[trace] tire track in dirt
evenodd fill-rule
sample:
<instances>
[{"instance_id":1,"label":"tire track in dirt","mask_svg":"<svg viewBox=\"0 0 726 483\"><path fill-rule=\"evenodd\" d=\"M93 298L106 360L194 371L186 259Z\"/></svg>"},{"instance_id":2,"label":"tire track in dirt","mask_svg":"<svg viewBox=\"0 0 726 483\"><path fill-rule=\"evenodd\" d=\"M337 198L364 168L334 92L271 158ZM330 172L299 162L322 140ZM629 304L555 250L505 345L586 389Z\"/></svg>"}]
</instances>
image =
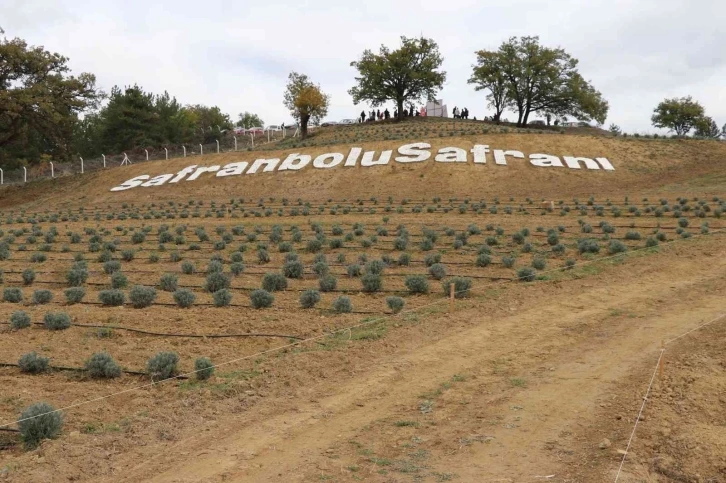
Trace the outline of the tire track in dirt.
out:
<instances>
[{"instance_id":1,"label":"tire track in dirt","mask_svg":"<svg viewBox=\"0 0 726 483\"><path fill-rule=\"evenodd\" d=\"M341 479L346 475L326 455L326 450L363 434L362 428L384 418L415 410L419 394L431 389L454 374L469 373L486 380L492 361L512 357L519 372L532 373L543 363L556 369L529 388L503 391L498 401L489 394L476 396L477 384L460 389L476 403L471 406L495 413L510 404L524 406L520 428L526 423L526 432L497 428L490 432L496 442L495 455L483 446L452 454L433 454L430 465L451 467L465 481L487 477L515 481L557 471L563 462L551 451L553 441L571 461L576 456L568 428L588 423L609 382L617 380L634 364L652 355L661 337L675 335L723 308L722 299L708 292L714 283L722 283L726 267L723 253L711 253L707 256L693 256L674 260L649 272L647 279L633 266L649 262L640 258L613 270L613 277L599 277L597 288L586 281L561 282L565 290L546 290L529 309L495 320L479 307L456 312L455 317L477 319L477 325L420 348L384 360L365 375L316 389L316 400L300 404L266 420L240 424L228 430L228 436L202 437L184 441L168 449L172 452L183 450L195 457L179 465L180 459L172 454L132 468L124 477L128 481L158 473L151 481L299 481L309 481L310 471L334 466ZM599 329L609 333L597 339L585 335L563 338L563 331L575 331L588 319L594 328L610 317L612 307L633 307L644 313L637 324L626 318ZM571 392L572 398L561 397Z\"/></svg>"}]
</instances>

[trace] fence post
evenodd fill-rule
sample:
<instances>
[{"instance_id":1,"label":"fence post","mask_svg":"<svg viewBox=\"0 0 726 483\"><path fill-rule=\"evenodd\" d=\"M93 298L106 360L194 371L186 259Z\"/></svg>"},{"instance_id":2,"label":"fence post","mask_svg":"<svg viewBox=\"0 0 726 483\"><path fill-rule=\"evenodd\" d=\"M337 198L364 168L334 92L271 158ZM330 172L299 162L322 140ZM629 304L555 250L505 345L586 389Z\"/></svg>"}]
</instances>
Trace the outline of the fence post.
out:
<instances>
[{"instance_id":1,"label":"fence post","mask_svg":"<svg viewBox=\"0 0 726 483\"><path fill-rule=\"evenodd\" d=\"M54 167L53 162L49 162L51 169L51 177L54 178Z\"/></svg>"},{"instance_id":2,"label":"fence post","mask_svg":"<svg viewBox=\"0 0 726 483\"><path fill-rule=\"evenodd\" d=\"M270 129L267 130L268 144L270 141Z\"/></svg>"},{"instance_id":3,"label":"fence post","mask_svg":"<svg viewBox=\"0 0 726 483\"><path fill-rule=\"evenodd\" d=\"M216 141L217 147L217 154L221 153L220 152L220 146L218 138Z\"/></svg>"},{"instance_id":4,"label":"fence post","mask_svg":"<svg viewBox=\"0 0 726 483\"><path fill-rule=\"evenodd\" d=\"M1 167L0 169L0 185L4 184L4 173Z\"/></svg>"},{"instance_id":5,"label":"fence post","mask_svg":"<svg viewBox=\"0 0 726 483\"><path fill-rule=\"evenodd\" d=\"M102 154L103 162L103 167L106 168L106 158L104 154Z\"/></svg>"},{"instance_id":6,"label":"fence post","mask_svg":"<svg viewBox=\"0 0 726 483\"><path fill-rule=\"evenodd\" d=\"M164 148L165 152L165 159L168 160L168 149L166 148Z\"/></svg>"},{"instance_id":7,"label":"fence post","mask_svg":"<svg viewBox=\"0 0 726 483\"><path fill-rule=\"evenodd\" d=\"M186 148L183 144L182 148L183 146L183 157L186 157L187 156L186 149Z\"/></svg>"},{"instance_id":8,"label":"fence post","mask_svg":"<svg viewBox=\"0 0 726 483\"><path fill-rule=\"evenodd\" d=\"M250 132L251 140L252 148L254 148L254 133Z\"/></svg>"},{"instance_id":9,"label":"fence post","mask_svg":"<svg viewBox=\"0 0 726 483\"><path fill-rule=\"evenodd\" d=\"M237 151L237 138L238 137L234 136L234 143L235 149L233 150Z\"/></svg>"},{"instance_id":10,"label":"fence post","mask_svg":"<svg viewBox=\"0 0 726 483\"><path fill-rule=\"evenodd\" d=\"M23 170L24 168L24 183L27 183L27 169L24 165Z\"/></svg>"},{"instance_id":11,"label":"fence post","mask_svg":"<svg viewBox=\"0 0 726 483\"><path fill-rule=\"evenodd\" d=\"M203 145L201 144L199 144L200 148L200 155L203 155Z\"/></svg>"},{"instance_id":12,"label":"fence post","mask_svg":"<svg viewBox=\"0 0 726 483\"><path fill-rule=\"evenodd\" d=\"M286 136L286 128L284 127L282 128L283 134L283 140Z\"/></svg>"},{"instance_id":13,"label":"fence post","mask_svg":"<svg viewBox=\"0 0 726 483\"><path fill-rule=\"evenodd\" d=\"M81 174L85 173L84 172L84 162L82 157L80 157L81 165Z\"/></svg>"},{"instance_id":14,"label":"fence post","mask_svg":"<svg viewBox=\"0 0 726 483\"><path fill-rule=\"evenodd\" d=\"M149 154L147 149L145 149L146 159L147 162L149 159Z\"/></svg>"}]
</instances>

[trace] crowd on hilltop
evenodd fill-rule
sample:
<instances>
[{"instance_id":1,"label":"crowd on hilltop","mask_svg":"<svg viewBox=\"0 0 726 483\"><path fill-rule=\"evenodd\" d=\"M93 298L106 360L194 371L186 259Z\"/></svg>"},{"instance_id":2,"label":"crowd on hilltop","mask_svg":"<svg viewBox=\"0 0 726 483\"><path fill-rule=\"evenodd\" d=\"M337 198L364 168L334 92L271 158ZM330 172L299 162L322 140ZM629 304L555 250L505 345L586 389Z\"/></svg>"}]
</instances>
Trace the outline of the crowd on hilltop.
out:
<instances>
[{"instance_id":1,"label":"crowd on hilltop","mask_svg":"<svg viewBox=\"0 0 726 483\"><path fill-rule=\"evenodd\" d=\"M389 110L387 108L383 111L379 110L371 110L370 112L362 111L357 119L357 122L361 123L385 120L398 117L398 113L397 109L394 109L392 117ZM409 109L404 109L402 112L402 117L427 117L427 112L425 107L421 107L420 110L416 110L414 105L410 105ZM469 119L469 110L465 107L460 110L458 107L454 107L452 114L455 119ZM475 116L472 120L476 120Z\"/></svg>"}]
</instances>

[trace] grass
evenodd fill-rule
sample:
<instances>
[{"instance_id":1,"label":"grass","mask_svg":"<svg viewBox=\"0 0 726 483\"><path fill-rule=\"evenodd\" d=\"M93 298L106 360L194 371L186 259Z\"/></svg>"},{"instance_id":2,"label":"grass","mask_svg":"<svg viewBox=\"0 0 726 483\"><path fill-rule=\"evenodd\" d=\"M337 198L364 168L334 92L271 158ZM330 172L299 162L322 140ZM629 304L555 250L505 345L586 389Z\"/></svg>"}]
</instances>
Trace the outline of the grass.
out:
<instances>
[{"instance_id":1,"label":"grass","mask_svg":"<svg viewBox=\"0 0 726 483\"><path fill-rule=\"evenodd\" d=\"M516 387L526 387L527 383L525 379L521 378L511 378L510 381L511 384Z\"/></svg>"}]
</instances>

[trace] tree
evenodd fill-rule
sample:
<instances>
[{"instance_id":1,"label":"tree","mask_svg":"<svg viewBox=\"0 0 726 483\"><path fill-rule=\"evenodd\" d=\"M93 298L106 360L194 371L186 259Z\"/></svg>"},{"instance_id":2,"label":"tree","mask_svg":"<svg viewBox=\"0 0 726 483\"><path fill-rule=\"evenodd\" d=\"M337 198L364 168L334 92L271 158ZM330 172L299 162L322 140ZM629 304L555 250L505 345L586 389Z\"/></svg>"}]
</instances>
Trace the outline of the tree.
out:
<instances>
[{"instance_id":1,"label":"tree","mask_svg":"<svg viewBox=\"0 0 726 483\"><path fill-rule=\"evenodd\" d=\"M312 83L306 75L295 72L289 74L288 82L284 96L284 104L290 111L295 120L300 123L300 131L302 140L307 137L307 127L309 122L318 123L327 113L329 102L329 96L323 93L318 85Z\"/></svg>"},{"instance_id":2,"label":"tree","mask_svg":"<svg viewBox=\"0 0 726 483\"><path fill-rule=\"evenodd\" d=\"M611 123L610 127L609 125L609 130L613 135L617 136L621 134L621 128L617 125L613 123Z\"/></svg>"},{"instance_id":3,"label":"tree","mask_svg":"<svg viewBox=\"0 0 726 483\"><path fill-rule=\"evenodd\" d=\"M539 37L513 37L506 41L495 52L481 51L477 53L479 59L486 57L492 64L488 72L497 72L505 78L507 97L518 111L518 126L526 125L532 112L542 111L556 117L570 116L587 121L594 120L600 124L604 123L609 108L608 104L597 90L577 72L578 61L560 48L548 48L539 44Z\"/></svg>"},{"instance_id":4,"label":"tree","mask_svg":"<svg viewBox=\"0 0 726 483\"><path fill-rule=\"evenodd\" d=\"M697 101L693 101L691 96L680 98L665 99L654 109L654 113L651 118L652 124L658 128L665 128L675 132L679 136L685 136L704 116L704 108Z\"/></svg>"},{"instance_id":5,"label":"tree","mask_svg":"<svg viewBox=\"0 0 726 483\"><path fill-rule=\"evenodd\" d=\"M110 95L108 104L103 108L100 114L103 125L102 144L103 150L117 153L126 150L150 147L156 143L153 135L160 117L155 109L154 94L145 91L137 85L122 89L117 86L113 87Z\"/></svg>"},{"instance_id":6,"label":"tree","mask_svg":"<svg viewBox=\"0 0 726 483\"><path fill-rule=\"evenodd\" d=\"M722 133L717 124L710 116L705 116L698 121L697 120L696 127L695 136L705 138L713 139L717 139L721 137Z\"/></svg>"},{"instance_id":7,"label":"tree","mask_svg":"<svg viewBox=\"0 0 726 483\"><path fill-rule=\"evenodd\" d=\"M358 70L359 76L355 78L357 84L348 91L356 105L362 101L368 101L373 107L380 106L389 100L396 101L399 121L401 119L405 101L409 103L425 99L432 102L446 80L446 73L439 70L443 61L436 42L425 38L411 39L401 36L401 46L396 50L392 51L385 46L381 46L379 54L375 54L370 50L365 50L359 60L350 64Z\"/></svg>"},{"instance_id":8,"label":"tree","mask_svg":"<svg viewBox=\"0 0 726 483\"><path fill-rule=\"evenodd\" d=\"M56 53L51 53L40 47L29 47L25 41L17 39L0 41L0 162L6 166L11 166L11 160L17 164L17 160L37 161L44 155L66 157L71 154L73 133L79 113L95 106L104 94L95 87L95 76L83 72L76 77L68 74L67 58Z\"/></svg>"},{"instance_id":9,"label":"tree","mask_svg":"<svg viewBox=\"0 0 726 483\"><path fill-rule=\"evenodd\" d=\"M222 112L220 108L216 106L210 107L199 105L192 105L185 108L190 111L191 116L195 122L195 133L201 134L202 143L212 143L221 137L224 132L232 129L233 125L229 115Z\"/></svg>"},{"instance_id":10,"label":"tree","mask_svg":"<svg viewBox=\"0 0 726 483\"><path fill-rule=\"evenodd\" d=\"M264 123L258 115L246 111L239 114L239 121L237 121L236 126L241 127L248 129L254 127L264 127Z\"/></svg>"},{"instance_id":11,"label":"tree","mask_svg":"<svg viewBox=\"0 0 726 483\"><path fill-rule=\"evenodd\" d=\"M489 90L487 97L489 107L493 108L495 112L492 120L499 124L503 111L514 104L508 95L507 86L507 82L500 68L501 64L498 53L494 52L481 51L477 52L477 63L473 68L473 74L467 83L475 84L475 90Z\"/></svg>"}]
</instances>

